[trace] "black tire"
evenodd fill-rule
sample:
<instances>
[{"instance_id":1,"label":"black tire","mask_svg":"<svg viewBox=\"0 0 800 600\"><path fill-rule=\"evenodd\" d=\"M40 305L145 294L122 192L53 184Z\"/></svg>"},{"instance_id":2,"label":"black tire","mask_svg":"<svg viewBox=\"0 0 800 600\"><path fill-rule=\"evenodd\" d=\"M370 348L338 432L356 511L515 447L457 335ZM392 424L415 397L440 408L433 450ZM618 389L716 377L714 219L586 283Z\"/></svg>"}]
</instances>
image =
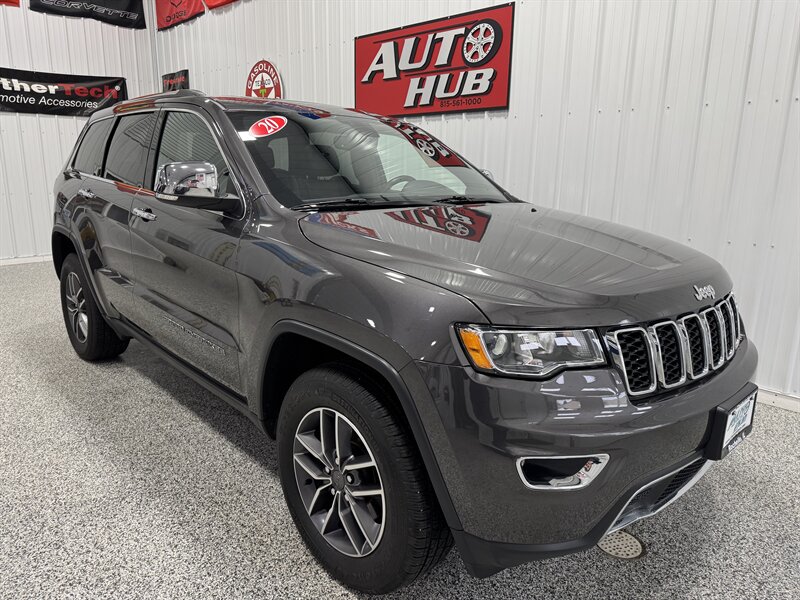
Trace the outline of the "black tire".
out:
<instances>
[{"instance_id":1,"label":"black tire","mask_svg":"<svg viewBox=\"0 0 800 600\"><path fill-rule=\"evenodd\" d=\"M450 550L453 540L436 500L417 449L402 422L394 413L379 386L374 385L343 365L325 365L302 374L289 389L281 407L277 430L280 477L290 513L302 537L316 559L333 577L352 589L373 594L387 593L410 583L433 568ZM349 556L336 548L322 535L307 512L295 474L295 435L301 422L317 408L328 414L331 409L341 414L356 428L376 463L384 493L385 510L381 537L365 556Z\"/></svg>"},{"instance_id":2,"label":"black tire","mask_svg":"<svg viewBox=\"0 0 800 600\"><path fill-rule=\"evenodd\" d=\"M129 343L129 339L121 339L107 323L98 310L82 267L76 254L72 253L67 256L62 265L60 280L60 294L65 325L74 350L84 360L95 361L113 358L125 351ZM76 304L71 299L76 288L70 289L71 282L80 284L80 291L77 296L82 315L86 317L82 325L78 324L75 308Z\"/></svg>"}]
</instances>

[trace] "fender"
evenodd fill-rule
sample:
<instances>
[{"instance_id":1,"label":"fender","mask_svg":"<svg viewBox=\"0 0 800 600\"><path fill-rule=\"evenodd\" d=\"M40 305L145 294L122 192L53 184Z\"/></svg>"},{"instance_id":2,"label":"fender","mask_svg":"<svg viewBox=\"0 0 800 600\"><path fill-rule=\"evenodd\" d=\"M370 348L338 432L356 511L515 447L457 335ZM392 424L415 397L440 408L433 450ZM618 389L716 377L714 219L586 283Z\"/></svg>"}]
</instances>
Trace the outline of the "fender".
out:
<instances>
[{"instance_id":1,"label":"fender","mask_svg":"<svg viewBox=\"0 0 800 600\"><path fill-rule=\"evenodd\" d=\"M101 298L96 289L96 283L94 275L89 265L85 254L82 249L81 245L70 229L59 223L55 223L51 233L51 247L52 245L52 234L58 233L67 237L75 250L77 256L89 284L88 286L93 299L96 305L106 320L119 335L124 335L113 323L116 317L116 311L110 312L105 300ZM60 274L58 271L57 275L60 279Z\"/></svg>"},{"instance_id":2,"label":"fender","mask_svg":"<svg viewBox=\"0 0 800 600\"><path fill-rule=\"evenodd\" d=\"M297 321L287 319L279 321L272 327L268 343L267 360L274 343L281 334L294 333L324 344L354 359L367 365L383 376L391 387L409 424L415 442L418 448L441 509L449 528L459 531L463 528L446 486L436 458L425 430L416 405L403 378L396 369L381 357L354 343L325 330Z\"/></svg>"}]
</instances>

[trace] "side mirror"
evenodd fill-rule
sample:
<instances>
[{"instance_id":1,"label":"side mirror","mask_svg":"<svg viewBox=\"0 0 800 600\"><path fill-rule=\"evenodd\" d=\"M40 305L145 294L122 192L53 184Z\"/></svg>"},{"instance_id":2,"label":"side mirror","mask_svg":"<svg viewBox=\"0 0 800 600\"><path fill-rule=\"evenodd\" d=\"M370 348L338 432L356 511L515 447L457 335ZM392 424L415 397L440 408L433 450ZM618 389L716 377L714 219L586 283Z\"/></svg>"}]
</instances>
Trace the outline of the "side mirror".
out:
<instances>
[{"instance_id":1,"label":"side mirror","mask_svg":"<svg viewBox=\"0 0 800 600\"><path fill-rule=\"evenodd\" d=\"M165 164L158 169L155 180L155 193L157 199L177 206L224 212L236 212L240 205L239 199L234 196L220 193L217 169L213 163L198 161Z\"/></svg>"},{"instance_id":2,"label":"side mirror","mask_svg":"<svg viewBox=\"0 0 800 600\"><path fill-rule=\"evenodd\" d=\"M491 180L494 180L494 176L493 176L492 172L487 169L481 169L480 172L487 178Z\"/></svg>"}]
</instances>

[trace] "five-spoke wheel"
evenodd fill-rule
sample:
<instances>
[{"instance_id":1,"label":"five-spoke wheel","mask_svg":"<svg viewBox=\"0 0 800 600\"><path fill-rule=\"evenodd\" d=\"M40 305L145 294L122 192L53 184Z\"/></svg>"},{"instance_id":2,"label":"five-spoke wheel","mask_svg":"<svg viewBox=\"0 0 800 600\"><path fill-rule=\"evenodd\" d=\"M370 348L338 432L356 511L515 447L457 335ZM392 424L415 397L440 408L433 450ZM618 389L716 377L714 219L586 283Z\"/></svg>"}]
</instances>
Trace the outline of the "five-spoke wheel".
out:
<instances>
[{"instance_id":1,"label":"five-spoke wheel","mask_svg":"<svg viewBox=\"0 0 800 600\"><path fill-rule=\"evenodd\" d=\"M282 400L276 431L280 478L291 515L309 549L330 574L353 589L372 594L386 593L412 581L433 567L450 549L452 538L439 508L416 447L389 392L369 376L344 363L329 363L312 368L297 376Z\"/></svg>"},{"instance_id":2,"label":"five-spoke wheel","mask_svg":"<svg viewBox=\"0 0 800 600\"><path fill-rule=\"evenodd\" d=\"M380 543L386 519L386 508L384 491L379 470L371 450L356 426L342 414L331 408L317 408L307 413L297 428L294 444L294 464L295 478L305 509L319 532L331 546L347 556L360 557L370 554Z\"/></svg>"}]
</instances>

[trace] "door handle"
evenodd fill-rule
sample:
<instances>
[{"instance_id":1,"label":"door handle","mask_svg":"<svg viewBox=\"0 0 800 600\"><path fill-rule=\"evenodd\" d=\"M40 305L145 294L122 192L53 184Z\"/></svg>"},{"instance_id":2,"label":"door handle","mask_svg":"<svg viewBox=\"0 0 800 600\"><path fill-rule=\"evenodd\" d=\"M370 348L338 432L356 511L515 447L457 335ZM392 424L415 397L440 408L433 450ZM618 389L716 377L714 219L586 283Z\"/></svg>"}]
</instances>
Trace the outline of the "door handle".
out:
<instances>
[{"instance_id":1,"label":"door handle","mask_svg":"<svg viewBox=\"0 0 800 600\"><path fill-rule=\"evenodd\" d=\"M97 198L97 195L90 190L82 188L78 190L77 195L78 195L86 199L93 199Z\"/></svg>"},{"instance_id":2,"label":"door handle","mask_svg":"<svg viewBox=\"0 0 800 600\"><path fill-rule=\"evenodd\" d=\"M157 219L157 215L153 213L151 209L147 208L135 208L131 211L133 215L142 219L146 221L153 221Z\"/></svg>"}]
</instances>

